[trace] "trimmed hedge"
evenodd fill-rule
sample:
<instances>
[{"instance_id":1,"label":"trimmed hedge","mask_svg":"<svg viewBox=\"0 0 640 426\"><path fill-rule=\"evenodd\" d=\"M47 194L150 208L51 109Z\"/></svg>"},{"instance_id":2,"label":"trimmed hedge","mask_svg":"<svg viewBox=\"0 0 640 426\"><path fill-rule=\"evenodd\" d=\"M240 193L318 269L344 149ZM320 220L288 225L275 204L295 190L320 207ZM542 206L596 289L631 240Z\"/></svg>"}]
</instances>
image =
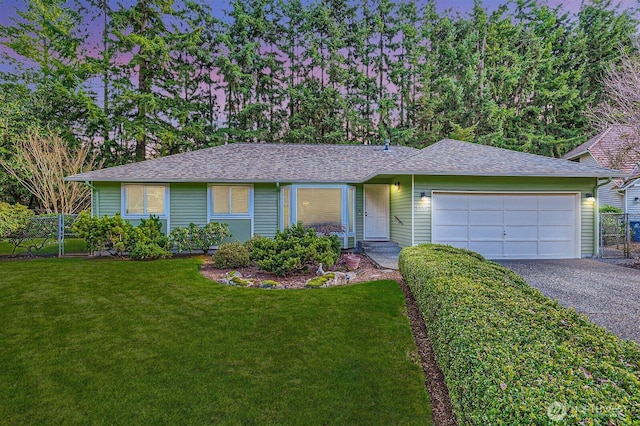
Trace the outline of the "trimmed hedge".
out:
<instances>
[{"instance_id":1,"label":"trimmed hedge","mask_svg":"<svg viewBox=\"0 0 640 426\"><path fill-rule=\"evenodd\" d=\"M531 287L517 274L472 252L451 247L427 244L402 249L399 258L400 273L413 293L424 317L439 366L443 372L459 424L484 425L552 424L562 419L564 424L640 424L640 350L636 343L620 339L575 312L546 297L539 291Z\"/></svg>"}]
</instances>

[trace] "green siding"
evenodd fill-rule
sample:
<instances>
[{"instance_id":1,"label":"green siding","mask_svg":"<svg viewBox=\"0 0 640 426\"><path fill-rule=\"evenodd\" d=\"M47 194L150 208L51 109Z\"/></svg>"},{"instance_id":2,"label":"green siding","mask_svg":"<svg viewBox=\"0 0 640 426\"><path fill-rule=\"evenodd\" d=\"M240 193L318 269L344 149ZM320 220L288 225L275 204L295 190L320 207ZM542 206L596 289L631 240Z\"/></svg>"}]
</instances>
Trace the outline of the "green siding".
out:
<instances>
[{"instance_id":1,"label":"green siding","mask_svg":"<svg viewBox=\"0 0 640 426\"><path fill-rule=\"evenodd\" d=\"M416 176L414 193L415 205L415 244L431 242L431 191L501 191L524 192L581 192L580 228L581 234L580 248L582 257L588 257L595 255L598 246L594 241L595 224L594 223L595 203L584 198L582 194L593 191L596 179L588 178L527 178L505 177L473 177L451 176ZM420 200L420 192L425 192L428 197L425 201Z\"/></svg>"},{"instance_id":2,"label":"green siding","mask_svg":"<svg viewBox=\"0 0 640 426\"><path fill-rule=\"evenodd\" d=\"M224 239L223 242L237 241L244 242L251 238L251 219L225 219L223 220L217 220L218 222L223 223L227 223L229 226L229 230L232 236Z\"/></svg>"},{"instance_id":3,"label":"green siding","mask_svg":"<svg viewBox=\"0 0 640 426\"><path fill-rule=\"evenodd\" d=\"M207 224L207 184L203 183L174 183L170 185L170 226L172 230L178 227L188 227L190 223L194 223L199 226L203 226Z\"/></svg>"},{"instance_id":4,"label":"green siding","mask_svg":"<svg viewBox=\"0 0 640 426\"><path fill-rule=\"evenodd\" d=\"M256 184L254 188L254 234L272 238L279 228L279 221L278 217L279 209L279 192L275 184Z\"/></svg>"},{"instance_id":5,"label":"green siding","mask_svg":"<svg viewBox=\"0 0 640 426\"><path fill-rule=\"evenodd\" d=\"M411 189L412 185L410 176L394 177L391 182L401 182L398 187L392 184L390 190L390 239L398 244L402 247L411 246L412 240Z\"/></svg>"},{"instance_id":6,"label":"green siding","mask_svg":"<svg viewBox=\"0 0 640 426\"><path fill-rule=\"evenodd\" d=\"M121 183L105 182L93 182L94 189L94 206L93 215L101 217L106 215L109 216L113 216L116 214L121 213Z\"/></svg>"}]
</instances>

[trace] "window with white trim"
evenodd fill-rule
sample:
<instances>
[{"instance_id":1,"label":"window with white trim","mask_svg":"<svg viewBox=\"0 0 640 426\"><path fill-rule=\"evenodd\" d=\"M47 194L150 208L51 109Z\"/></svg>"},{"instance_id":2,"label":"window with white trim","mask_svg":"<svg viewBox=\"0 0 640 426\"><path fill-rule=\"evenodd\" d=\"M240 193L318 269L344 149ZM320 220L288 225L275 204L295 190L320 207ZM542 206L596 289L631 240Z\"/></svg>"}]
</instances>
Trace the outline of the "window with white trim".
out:
<instances>
[{"instance_id":1,"label":"window with white trim","mask_svg":"<svg viewBox=\"0 0 640 426\"><path fill-rule=\"evenodd\" d=\"M251 204L252 186L230 185L212 185L210 188L210 208L211 216L220 216L229 217L238 216L247 217L251 215L252 202Z\"/></svg>"},{"instance_id":2,"label":"window with white trim","mask_svg":"<svg viewBox=\"0 0 640 426\"><path fill-rule=\"evenodd\" d=\"M355 235L355 204L356 192L355 187L346 185L321 185L295 184L281 187L281 228L286 228L296 223L301 223L306 227L310 227L323 234L336 233L345 237Z\"/></svg>"},{"instance_id":3,"label":"window with white trim","mask_svg":"<svg viewBox=\"0 0 640 426\"><path fill-rule=\"evenodd\" d=\"M123 187L123 217L137 217L154 215L159 216L167 216L168 185L162 185L126 184Z\"/></svg>"}]
</instances>

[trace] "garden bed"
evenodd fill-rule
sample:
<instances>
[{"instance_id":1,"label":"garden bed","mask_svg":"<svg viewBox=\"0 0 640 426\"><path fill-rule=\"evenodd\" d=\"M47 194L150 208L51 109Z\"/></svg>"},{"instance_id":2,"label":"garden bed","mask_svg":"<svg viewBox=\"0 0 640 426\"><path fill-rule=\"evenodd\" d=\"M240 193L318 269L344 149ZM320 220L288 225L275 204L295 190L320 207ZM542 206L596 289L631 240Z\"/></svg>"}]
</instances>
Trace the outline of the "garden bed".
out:
<instances>
[{"instance_id":1,"label":"garden bed","mask_svg":"<svg viewBox=\"0 0 640 426\"><path fill-rule=\"evenodd\" d=\"M255 266L251 266L243 268L215 268L210 258L206 258L200 269L202 275L214 281L219 282L225 278L229 272L236 271L240 272L245 279L251 279L255 281L254 287L258 287L262 281L274 281L278 283L277 289L291 289L304 288L307 280L316 277L316 269L296 272L283 277L275 274L264 271ZM385 279L397 281L401 279L400 275L398 271L380 268L364 255L354 254L360 258L360 264L356 270L350 271L347 267L343 255L333 267L325 269L325 272L336 272L351 273L352 278L348 279L349 284Z\"/></svg>"}]
</instances>

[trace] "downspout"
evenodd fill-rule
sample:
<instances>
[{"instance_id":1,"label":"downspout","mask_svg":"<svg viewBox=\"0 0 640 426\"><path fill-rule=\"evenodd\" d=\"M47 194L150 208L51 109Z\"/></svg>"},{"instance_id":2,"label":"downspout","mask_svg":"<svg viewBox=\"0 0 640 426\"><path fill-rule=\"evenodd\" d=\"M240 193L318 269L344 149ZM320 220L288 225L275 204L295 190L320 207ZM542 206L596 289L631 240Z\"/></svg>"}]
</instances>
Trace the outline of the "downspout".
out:
<instances>
[{"instance_id":1,"label":"downspout","mask_svg":"<svg viewBox=\"0 0 640 426\"><path fill-rule=\"evenodd\" d=\"M99 206L100 202L99 197L99 190L88 181L86 181L83 183L91 189L91 212L93 217L100 217L99 212ZM94 193L95 195L95 204L94 201ZM94 205L95 207L95 213L94 210Z\"/></svg>"},{"instance_id":2,"label":"downspout","mask_svg":"<svg viewBox=\"0 0 640 426\"><path fill-rule=\"evenodd\" d=\"M594 227L595 231L594 236L594 241L595 253L596 257L600 257L600 230L599 223L600 225L599 214L599 204L598 189L603 186L606 185L612 181L612 178L607 178L604 182L600 183L596 183L592 191L593 194L596 199L594 210ZM626 201L626 194L625 199ZM598 182L598 180L595 181Z\"/></svg>"},{"instance_id":3,"label":"downspout","mask_svg":"<svg viewBox=\"0 0 640 426\"><path fill-rule=\"evenodd\" d=\"M411 246L415 246L415 179L415 175L412 174L411 177Z\"/></svg>"},{"instance_id":4,"label":"downspout","mask_svg":"<svg viewBox=\"0 0 640 426\"><path fill-rule=\"evenodd\" d=\"M280 187L280 182L276 182L276 189L277 195L276 210L277 226L277 230L280 230L284 228L282 227L281 229L281 206L280 206L282 202L280 194L281 194ZM254 221L255 219L255 210L254 212Z\"/></svg>"}]
</instances>

